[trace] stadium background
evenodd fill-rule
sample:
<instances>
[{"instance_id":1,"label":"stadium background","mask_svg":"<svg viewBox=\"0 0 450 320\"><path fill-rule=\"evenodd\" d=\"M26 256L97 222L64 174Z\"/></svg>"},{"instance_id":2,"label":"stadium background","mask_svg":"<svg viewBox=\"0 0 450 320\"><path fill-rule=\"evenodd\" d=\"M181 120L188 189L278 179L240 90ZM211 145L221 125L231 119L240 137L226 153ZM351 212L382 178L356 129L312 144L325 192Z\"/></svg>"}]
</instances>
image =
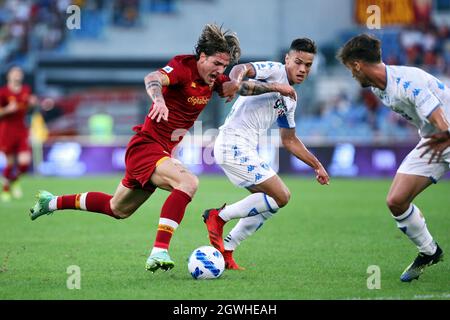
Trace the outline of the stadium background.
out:
<instances>
[{"instance_id":1,"label":"stadium background","mask_svg":"<svg viewBox=\"0 0 450 320\"><path fill-rule=\"evenodd\" d=\"M25 67L27 79L39 96L53 98L57 102L54 108L40 111L48 129L42 154L40 143L46 136L38 122L34 128L35 139L34 170L45 175L79 175L118 172L123 171L124 148L132 132L132 125L142 122L150 103L143 86L143 76L164 65L173 55L191 52L204 23L215 22L238 33L242 46L242 61L267 60L283 61L285 52L293 38L306 36L315 40L320 50L308 81L297 88L299 95L299 108L296 114L298 135L322 160L333 176L392 176L400 162L418 139L417 131L397 115L390 112L367 90L361 90L335 58L336 50L352 35L367 31L379 37L383 43L383 59L390 64L407 64L424 68L448 83L450 74L450 60L449 1L405 0L398 1L326 0L315 2L293 0L273 1L170 0L76 1L4 1L0 13L1 38L0 61L4 73L11 63ZM220 173L220 169L201 160L202 139L196 139L180 150L180 157L196 173ZM216 97L200 117L202 133L223 123L230 106ZM279 157L280 173L309 173L302 163L281 150ZM381 29L367 29L366 23L371 13L366 11L369 4L378 4L381 10ZM79 29L69 29L68 24L73 12L67 9L72 3L80 7ZM265 151L268 160L278 168L278 151L275 145Z\"/></svg>"},{"instance_id":2,"label":"stadium background","mask_svg":"<svg viewBox=\"0 0 450 320\"><path fill-rule=\"evenodd\" d=\"M142 122L147 113L150 102L142 81L146 74L164 65L174 55L191 52L205 23L215 22L238 33L242 48L241 62L260 60L283 61L286 50L293 38L308 37L316 41L319 49L310 77L298 87L299 105L296 117L298 135L323 163L334 180L339 177L354 178L358 180L337 180L337 185L343 184L341 192L328 199L315 195L317 188L304 180L296 180L298 175L312 176L311 170L274 144L263 150L270 162L283 174L289 174L288 183L293 191L301 190L301 206L312 207L319 202L345 212L344 205L366 206L364 216L383 216L385 228L377 231L377 237L383 237L383 232L397 235L394 224L389 218L383 201L390 181L401 161L418 141L417 130L386 108L367 90L362 90L335 58L336 50L352 36L362 32L372 33L383 41L383 60L389 64L401 64L417 66L433 74L450 86L450 1L446 0L244 0L87 0L83 1L53 0L32 1L4 0L0 2L0 67L2 85L8 67L15 64L22 66L26 73L26 80L40 97L52 98L56 102L53 108L36 110L28 117L32 127L33 157L32 175L24 184L27 200L14 207L0 204L0 212L11 214L12 230L2 230L12 245L4 244L8 252L23 240L14 232L23 222L10 211L26 211L36 190L52 185L54 191L67 193L82 191L95 187L100 191L117 183L124 169L124 151L134 125ZM222 124L231 106L216 97L200 116L201 128L192 134L206 133L184 145L179 154L180 158L211 190L225 190L230 199L238 200L243 194L233 188L215 165L204 161L202 154L205 142L211 142L208 129L216 128ZM264 293L256 298L346 298L354 296L372 297L365 288L353 293L344 290L326 294L327 284L322 284L325 291L319 291L311 281L308 288L312 291L299 293L292 288L285 295ZM427 202L437 205L430 217L443 216L442 207L448 214L448 180L438 185L434 198L430 192L425 197ZM411 298L418 292L426 297L430 292L438 298L449 298L448 287L441 280L439 289L431 284L423 289L397 293L395 285L387 295L392 297ZM370 14L365 10L373 3L381 8L381 29L368 29L366 22ZM67 22L73 12L65 12L72 3L81 9L80 29L68 29ZM42 298L60 297L52 291L39 291L46 283L35 280L28 291ZM344 193L358 191L377 195L376 200L353 199ZM84 216L72 221L75 230L101 219ZM12 298L33 297L22 288L16 291L2 292L1 296ZM327 227L314 220L315 210L305 214L311 229ZM448 222L440 217L440 236L448 243ZM349 227L329 217L339 230L340 226L353 235L357 234L360 226ZM119 294L107 296L92 294L73 296L62 293L62 297L122 298ZM225 201L214 195L201 194L198 201ZM196 244L202 245L204 240L180 245L184 255ZM158 213L163 199L157 196L149 206ZM199 289L188 284L186 293L168 297L189 298L189 290ZM141 251L148 251L148 222ZM63 231L57 229L56 238L72 232L66 224ZM37 272L36 277L52 278L57 272L52 269L44 276ZM17 278L4 278L10 287L15 289ZM186 228L203 228L187 218ZM380 178L368 189L365 178ZM242 298L255 298L250 289L242 292ZM399 252L408 245L403 237L401 244L395 245ZM298 207L294 204L284 217L295 213ZM258 241L271 234L269 225ZM248 251L247 265L257 256ZM304 252L317 253L318 247L313 246ZM26 227L27 232L55 232L47 229L32 231ZM57 226L65 225L59 217L54 220ZM192 210L204 209L201 204L194 204ZM370 250L383 250L383 242ZM150 297L141 293L124 297ZM4 166L5 159L0 155L0 169ZM392 279L397 279L399 270L392 273ZM291 220L279 220L289 227ZM353 243L353 252L361 250ZM323 274L316 273L312 277L321 278ZM49 245L45 252L54 252ZM211 298L205 293L199 298ZM167 298L163 294L152 298ZM179 241L184 238L180 229ZM120 290L120 280L115 289ZM103 181L98 175L106 175Z\"/></svg>"}]
</instances>

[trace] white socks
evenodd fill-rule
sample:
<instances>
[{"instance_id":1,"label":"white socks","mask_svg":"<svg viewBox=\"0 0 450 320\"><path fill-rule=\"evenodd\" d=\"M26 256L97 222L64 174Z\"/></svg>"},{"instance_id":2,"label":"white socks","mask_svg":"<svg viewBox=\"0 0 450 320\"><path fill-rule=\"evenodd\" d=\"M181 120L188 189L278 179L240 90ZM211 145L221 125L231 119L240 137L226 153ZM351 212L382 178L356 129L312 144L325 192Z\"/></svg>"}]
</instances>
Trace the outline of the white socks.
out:
<instances>
[{"instance_id":1,"label":"white socks","mask_svg":"<svg viewBox=\"0 0 450 320\"><path fill-rule=\"evenodd\" d=\"M57 210L57 196L56 196L52 198L49 203L49 209L50 211L54 211Z\"/></svg>"},{"instance_id":2,"label":"white socks","mask_svg":"<svg viewBox=\"0 0 450 320\"><path fill-rule=\"evenodd\" d=\"M267 211L275 213L279 208L275 200L269 196L263 193L254 193L241 200L235 203L226 206L218 215L226 222L232 219L248 217L254 216Z\"/></svg>"},{"instance_id":3,"label":"white socks","mask_svg":"<svg viewBox=\"0 0 450 320\"><path fill-rule=\"evenodd\" d=\"M242 200L230 205L228 205L221 211L219 215L224 221L228 221L232 219L240 218L239 222L234 227L224 239L224 246L225 250L230 250L234 251L240 243L258 230L266 220L273 216L273 215L279 208L275 200L263 193L255 193L248 196Z\"/></svg>"},{"instance_id":4,"label":"white socks","mask_svg":"<svg viewBox=\"0 0 450 320\"><path fill-rule=\"evenodd\" d=\"M397 217L394 216L395 221L396 220L398 228L407 235L412 242L416 245L419 251L430 256L436 252L437 246L427 228L424 217L418 208L414 204L410 204L409 208L401 215Z\"/></svg>"},{"instance_id":5,"label":"white socks","mask_svg":"<svg viewBox=\"0 0 450 320\"><path fill-rule=\"evenodd\" d=\"M254 216L243 218L241 218L238 222L225 238L224 241L224 246L225 250L229 250L234 251L239 244L244 240L257 231L263 224L267 218L260 214Z\"/></svg>"},{"instance_id":6,"label":"white socks","mask_svg":"<svg viewBox=\"0 0 450 320\"><path fill-rule=\"evenodd\" d=\"M168 252L168 250L166 249L155 247L153 247L151 252L150 255L151 255L161 252Z\"/></svg>"}]
</instances>

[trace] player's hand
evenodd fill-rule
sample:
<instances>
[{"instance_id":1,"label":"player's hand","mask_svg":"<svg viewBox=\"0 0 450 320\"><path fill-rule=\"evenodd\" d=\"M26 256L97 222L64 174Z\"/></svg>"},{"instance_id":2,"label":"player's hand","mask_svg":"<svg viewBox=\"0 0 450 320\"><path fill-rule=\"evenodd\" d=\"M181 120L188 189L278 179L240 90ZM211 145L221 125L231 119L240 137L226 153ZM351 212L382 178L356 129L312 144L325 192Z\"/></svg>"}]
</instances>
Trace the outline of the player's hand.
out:
<instances>
[{"instance_id":1,"label":"player's hand","mask_svg":"<svg viewBox=\"0 0 450 320\"><path fill-rule=\"evenodd\" d=\"M233 80L229 80L231 81L224 82L222 85L222 90L220 94L221 97L226 98L226 103L227 103L233 100L240 87L240 82Z\"/></svg>"},{"instance_id":2,"label":"player's hand","mask_svg":"<svg viewBox=\"0 0 450 320\"><path fill-rule=\"evenodd\" d=\"M166 121L169 119L168 118L169 111L164 101L165 100L155 100L153 106L147 116L153 120L156 118L156 122L160 122L161 118L162 119Z\"/></svg>"},{"instance_id":3,"label":"player's hand","mask_svg":"<svg viewBox=\"0 0 450 320\"><path fill-rule=\"evenodd\" d=\"M39 101L37 97L38 96L32 95L31 95L28 100L29 105L32 106L38 105Z\"/></svg>"},{"instance_id":4,"label":"player's hand","mask_svg":"<svg viewBox=\"0 0 450 320\"><path fill-rule=\"evenodd\" d=\"M277 87L277 91L282 95L290 98L296 101L297 99L297 94L294 88L291 86L287 84L279 84Z\"/></svg>"},{"instance_id":5,"label":"player's hand","mask_svg":"<svg viewBox=\"0 0 450 320\"><path fill-rule=\"evenodd\" d=\"M322 185L329 185L329 177L327 172L326 171L323 167L324 166L320 166L320 168L316 169L315 168L316 176L316 180Z\"/></svg>"},{"instance_id":6,"label":"player's hand","mask_svg":"<svg viewBox=\"0 0 450 320\"><path fill-rule=\"evenodd\" d=\"M438 162L441 160L443 152L450 146L450 133L447 131L443 132L439 132L432 135L424 137L430 140L423 143L417 147L417 149L426 148L419 157L422 158L426 153L432 152L428 164L431 164L434 158Z\"/></svg>"},{"instance_id":7,"label":"player's hand","mask_svg":"<svg viewBox=\"0 0 450 320\"><path fill-rule=\"evenodd\" d=\"M55 103L54 99L50 98L45 98L41 100L40 104L42 109L47 111L48 110L52 109L55 105Z\"/></svg>"}]
</instances>

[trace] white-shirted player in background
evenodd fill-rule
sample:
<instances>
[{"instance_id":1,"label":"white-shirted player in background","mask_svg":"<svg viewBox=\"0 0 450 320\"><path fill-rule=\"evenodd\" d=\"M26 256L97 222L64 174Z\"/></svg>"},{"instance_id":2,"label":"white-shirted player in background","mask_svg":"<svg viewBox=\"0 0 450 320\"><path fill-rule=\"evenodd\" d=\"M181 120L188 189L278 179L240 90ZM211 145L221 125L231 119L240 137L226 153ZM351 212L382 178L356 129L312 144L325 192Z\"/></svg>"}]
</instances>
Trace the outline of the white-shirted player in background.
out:
<instances>
[{"instance_id":1,"label":"white-shirted player in background","mask_svg":"<svg viewBox=\"0 0 450 320\"><path fill-rule=\"evenodd\" d=\"M285 64L269 61L236 65L230 72L231 80L224 89L224 95L232 98L236 92L241 95L234 104L225 122L221 127L214 148L215 159L233 184L247 188L252 194L237 202L218 209L207 209L203 215L208 231L211 243L224 254L227 269L243 269L235 263L232 255L237 246L254 232L280 208L289 203L290 193L288 188L272 168L259 156L257 149L259 138L277 121L283 146L291 153L314 169L317 181L321 184L329 184L329 176L320 162L303 144L296 135L295 128L294 114L297 102L296 95L283 95L276 89L281 86L300 84L307 78L317 49L312 39L294 39L285 58ZM232 219L241 219L225 238L225 244L222 237L224 224ZM246 77L258 81L241 81Z\"/></svg>"},{"instance_id":2,"label":"white-shirted player in background","mask_svg":"<svg viewBox=\"0 0 450 320\"><path fill-rule=\"evenodd\" d=\"M450 89L438 79L422 70L414 67L385 65L381 59L381 44L379 40L366 34L362 34L351 39L343 46L338 54L338 58L352 73L354 78L364 87L372 87L373 92L379 97L384 104L402 116L418 128L421 138L420 145L427 142L426 136L449 130L450 108ZM412 203L415 197L449 171L450 155L450 148L445 148L436 161L429 161L432 155L426 154L421 150L414 148L407 156L399 167L395 176L387 197L387 204L398 226L418 248L419 253L416 259L408 266L400 277L401 281L408 282L418 278L423 271L425 267L436 263L443 259L443 252L430 233L420 209Z\"/></svg>"}]
</instances>

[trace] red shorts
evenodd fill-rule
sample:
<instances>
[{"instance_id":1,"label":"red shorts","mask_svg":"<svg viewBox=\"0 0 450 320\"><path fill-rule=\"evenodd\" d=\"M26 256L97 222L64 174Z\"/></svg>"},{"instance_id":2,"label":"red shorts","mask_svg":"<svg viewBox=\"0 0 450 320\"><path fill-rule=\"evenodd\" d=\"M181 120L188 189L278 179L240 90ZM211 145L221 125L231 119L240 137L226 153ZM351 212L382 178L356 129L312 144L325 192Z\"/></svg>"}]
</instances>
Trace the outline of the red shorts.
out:
<instances>
[{"instance_id":1,"label":"red shorts","mask_svg":"<svg viewBox=\"0 0 450 320\"><path fill-rule=\"evenodd\" d=\"M151 183L150 179L156 167L165 160L171 157L170 153L166 150L158 143L150 138L141 134L137 134L133 136L128 144L125 156L126 171L125 176L122 180L122 184L129 189L141 189L154 192L157 187Z\"/></svg>"},{"instance_id":2,"label":"red shorts","mask_svg":"<svg viewBox=\"0 0 450 320\"><path fill-rule=\"evenodd\" d=\"M28 141L28 132L19 134L9 134L8 136L0 135L0 150L6 155L14 155L23 152L30 151L30 147Z\"/></svg>"}]
</instances>

